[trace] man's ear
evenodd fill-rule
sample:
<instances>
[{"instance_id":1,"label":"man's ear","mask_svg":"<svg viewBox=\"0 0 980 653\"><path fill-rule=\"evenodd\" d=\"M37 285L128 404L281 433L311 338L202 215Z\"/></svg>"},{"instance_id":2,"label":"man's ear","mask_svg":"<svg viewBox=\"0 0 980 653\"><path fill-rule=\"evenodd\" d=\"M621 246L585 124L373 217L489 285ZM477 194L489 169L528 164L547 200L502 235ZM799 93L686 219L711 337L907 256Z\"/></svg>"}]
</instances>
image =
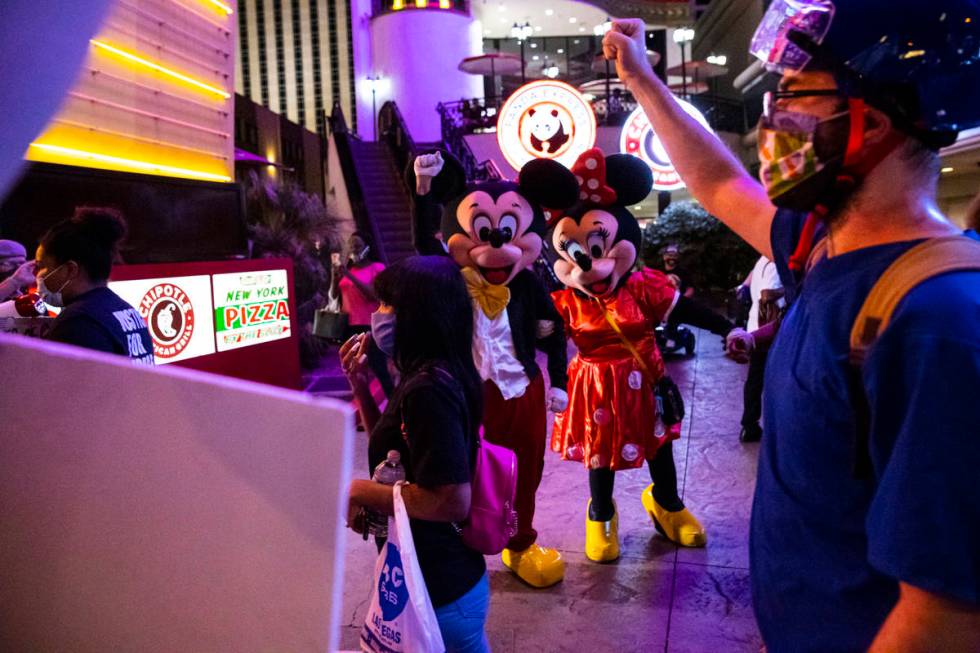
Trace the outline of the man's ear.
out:
<instances>
[{"instance_id":1,"label":"man's ear","mask_svg":"<svg viewBox=\"0 0 980 653\"><path fill-rule=\"evenodd\" d=\"M871 144L875 144L884 140L889 134L894 127L892 119L885 113L873 107L866 105L864 110L865 124L864 138L866 143Z\"/></svg>"}]
</instances>

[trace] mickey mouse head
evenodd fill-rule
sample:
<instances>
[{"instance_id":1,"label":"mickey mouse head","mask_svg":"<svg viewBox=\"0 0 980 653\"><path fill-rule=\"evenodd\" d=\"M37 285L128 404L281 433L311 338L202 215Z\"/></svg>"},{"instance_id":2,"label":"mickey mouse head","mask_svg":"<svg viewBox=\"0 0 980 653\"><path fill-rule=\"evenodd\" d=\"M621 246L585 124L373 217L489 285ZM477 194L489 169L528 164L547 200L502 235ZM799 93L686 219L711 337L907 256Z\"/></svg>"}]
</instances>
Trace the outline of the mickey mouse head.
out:
<instances>
[{"instance_id":1,"label":"mickey mouse head","mask_svg":"<svg viewBox=\"0 0 980 653\"><path fill-rule=\"evenodd\" d=\"M445 165L432 181L432 192L436 200L444 203L441 230L450 254L459 266L475 268L489 284L505 285L539 257L547 225L544 218L544 207L563 209L572 205L576 200L578 189L574 176L568 169L553 160L537 159L528 162L521 170L517 181L495 180L466 184L461 164L449 152L441 152ZM409 187L415 187L413 171L408 170Z\"/></svg>"},{"instance_id":2,"label":"mickey mouse head","mask_svg":"<svg viewBox=\"0 0 980 653\"><path fill-rule=\"evenodd\" d=\"M554 263L555 274L565 285L597 298L611 295L628 276L637 258L641 242L640 226L626 207L644 199L652 189L653 180L650 168L640 159L631 155L617 154L607 157L596 147L581 155L572 169L579 187L579 203L552 222L552 242L560 257Z\"/></svg>"}]
</instances>

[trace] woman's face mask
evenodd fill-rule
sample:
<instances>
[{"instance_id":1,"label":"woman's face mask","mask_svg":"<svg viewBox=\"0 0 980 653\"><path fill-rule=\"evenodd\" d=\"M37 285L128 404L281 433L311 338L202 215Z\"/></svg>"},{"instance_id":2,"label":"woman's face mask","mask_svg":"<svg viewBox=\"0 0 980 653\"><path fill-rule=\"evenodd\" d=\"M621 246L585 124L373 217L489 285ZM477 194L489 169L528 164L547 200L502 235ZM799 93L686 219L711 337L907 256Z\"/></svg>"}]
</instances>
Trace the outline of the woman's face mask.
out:
<instances>
[{"instance_id":1,"label":"woman's face mask","mask_svg":"<svg viewBox=\"0 0 980 653\"><path fill-rule=\"evenodd\" d=\"M396 317L393 312L385 312L377 311L371 314L371 332L375 345L387 356L393 359L395 351L395 329Z\"/></svg>"},{"instance_id":2,"label":"woman's face mask","mask_svg":"<svg viewBox=\"0 0 980 653\"><path fill-rule=\"evenodd\" d=\"M58 266L43 276L37 276L36 281L37 291L43 301L50 306L58 307L62 307L64 303L62 295L62 291L67 287L72 279L67 279L60 287L57 291L53 291L46 286L46 279L63 267L64 264Z\"/></svg>"},{"instance_id":3,"label":"woman's face mask","mask_svg":"<svg viewBox=\"0 0 980 653\"><path fill-rule=\"evenodd\" d=\"M842 166L847 143L846 122L843 129L837 129L836 121L848 115L848 110L822 119L813 115L777 109L760 120L758 153L760 162L760 178L770 199L776 206L801 211L811 211L831 189Z\"/></svg>"}]
</instances>

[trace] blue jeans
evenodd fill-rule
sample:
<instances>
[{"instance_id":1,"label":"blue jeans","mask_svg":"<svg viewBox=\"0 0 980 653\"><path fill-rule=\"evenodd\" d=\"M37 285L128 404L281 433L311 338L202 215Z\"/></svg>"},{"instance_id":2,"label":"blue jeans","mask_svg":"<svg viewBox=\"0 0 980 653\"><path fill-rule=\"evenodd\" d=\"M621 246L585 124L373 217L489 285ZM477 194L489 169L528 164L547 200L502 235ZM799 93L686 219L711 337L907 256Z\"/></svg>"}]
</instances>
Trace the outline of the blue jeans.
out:
<instances>
[{"instance_id":1,"label":"blue jeans","mask_svg":"<svg viewBox=\"0 0 980 653\"><path fill-rule=\"evenodd\" d=\"M484 629L489 609L490 596L488 574L485 575L464 595L454 602L435 609L436 615L447 653L491 653Z\"/></svg>"}]
</instances>

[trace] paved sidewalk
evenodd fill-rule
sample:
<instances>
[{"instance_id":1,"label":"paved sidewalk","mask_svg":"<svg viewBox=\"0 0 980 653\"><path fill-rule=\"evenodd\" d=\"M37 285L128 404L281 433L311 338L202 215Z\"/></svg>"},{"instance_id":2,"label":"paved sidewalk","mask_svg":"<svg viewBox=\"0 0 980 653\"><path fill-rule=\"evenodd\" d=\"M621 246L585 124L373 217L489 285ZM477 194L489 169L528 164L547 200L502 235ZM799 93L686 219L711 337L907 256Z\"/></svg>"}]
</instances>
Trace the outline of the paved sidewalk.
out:
<instances>
[{"instance_id":1,"label":"paved sidewalk","mask_svg":"<svg viewBox=\"0 0 980 653\"><path fill-rule=\"evenodd\" d=\"M563 461L548 451L535 521L542 545L560 548L566 559L566 579L549 590L533 590L518 580L496 559L488 560L492 592L488 632L493 652L563 652L586 653L665 651L680 653L758 653L761 643L752 613L748 577L747 537L758 445L742 445L738 440L742 382L746 369L723 358L719 338L699 331L697 357L670 361L669 368L689 406L683 436L674 449L685 502L705 526L709 539L706 549L680 549L656 533L640 505L640 494L650 480L645 468L617 475L616 497L620 512L621 560L601 566L584 557L584 523L588 491L586 470L580 465ZM358 633L370 595L375 546L349 533L343 613L348 620L342 632L341 649L358 650ZM366 437L355 458L355 475L366 475Z\"/></svg>"}]
</instances>

